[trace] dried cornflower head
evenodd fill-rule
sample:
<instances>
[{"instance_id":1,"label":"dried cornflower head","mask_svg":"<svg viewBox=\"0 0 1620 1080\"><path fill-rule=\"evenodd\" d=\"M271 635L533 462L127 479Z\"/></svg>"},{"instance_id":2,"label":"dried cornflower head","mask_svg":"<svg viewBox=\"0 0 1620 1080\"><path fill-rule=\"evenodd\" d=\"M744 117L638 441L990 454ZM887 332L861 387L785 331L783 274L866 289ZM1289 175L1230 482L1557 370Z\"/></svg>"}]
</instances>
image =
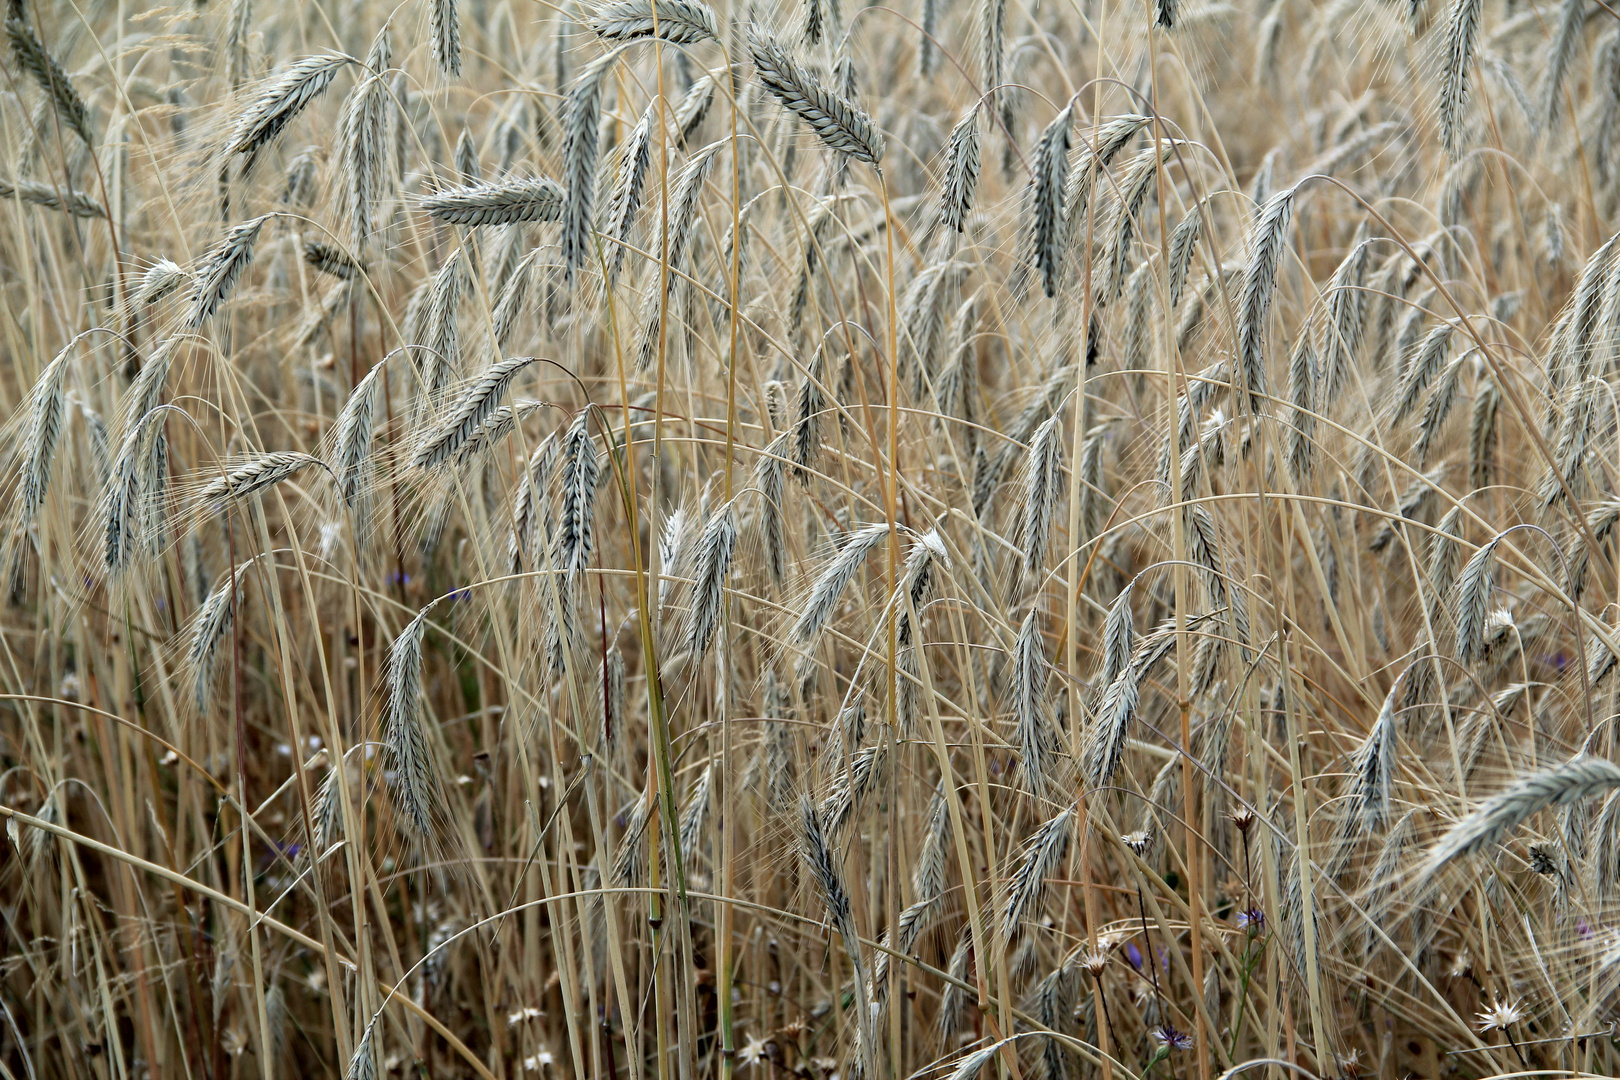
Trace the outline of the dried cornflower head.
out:
<instances>
[{"instance_id":1,"label":"dried cornflower head","mask_svg":"<svg viewBox=\"0 0 1620 1080\"><path fill-rule=\"evenodd\" d=\"M1559 873L1556 847L1550 843L1542 842L1529 845L1528 859L1531 870L1540 875L1552 877Z\"/></svg>"},{"instance_id":2,"label":"dried cornflower head","mask_svg":"<svg viewBox=\"0 0 1620 1080\"><path fill-rule=\"evenodd\" d=\"M1488 1009L1477 1014L1477 1029L1483 1034L1495 1030L1506 1030L1520 1022L1525 1014L1519 1002L1507 1002L1499 1000Z\"/></svg>"},{"instance_id":3,"label":"dried cornflower head","mask_svg":"<svg viewBox=\"0 0 1620 1080\"><path fill-rule=\"evenodd\" d=\"M1082 967L1091 974L1094 979L1100 979L1108 964L1108 954L1100 941L1097 949L1088 951L1083 954L1080 961Z\"/></svg>"},{"instance_id":4,"label":"dried cornflower head","mask_svg":"<svg viewBox=\"0 0 1620 1080\"><path fill-rule=\"evenodd\" d=\"M1151 834L1146 830L1139 830L1121 835L1121 841L1124 846L1140 857L1145 855L1151 844Z\"/></svg>"},{"instance_id":5,"label":"dried cornflower head","mask_svg":"<svg viewBox=\"0 0 1620 1080\"><path fill-rule=\"evenodd\" d=\"M1228 817L1237 829L1246 836L1252 829L1256 821L1256 816L1252 808L1246 805L1240 805L1229 812Z\"/></svg>"},{"instance_id":6,"label":"dried cornflower head","mask_svg":"<svg viewBox=\"0 0 1620 1080\"><path fill-rule=\"evenodd\" d=\"M768 1059L770 1045L767 1040L761 1038L756 1035L750 1034L746 1036L744 1045L738 1052L738 1063L744 1067L753 1067Z\"/></svg>"},{"instance_id":7,"label":"dried cornflower head","mask_svg":"<svg viewBox=\"0 0 1620 1080\"><path fill-rule=\"evenodd\" d=\"M1363 1070L1359 1049L1351 1049L1337 1056L1340 1073L1348 1080L1358 1080Z\"/></svg>"}]
</instances>

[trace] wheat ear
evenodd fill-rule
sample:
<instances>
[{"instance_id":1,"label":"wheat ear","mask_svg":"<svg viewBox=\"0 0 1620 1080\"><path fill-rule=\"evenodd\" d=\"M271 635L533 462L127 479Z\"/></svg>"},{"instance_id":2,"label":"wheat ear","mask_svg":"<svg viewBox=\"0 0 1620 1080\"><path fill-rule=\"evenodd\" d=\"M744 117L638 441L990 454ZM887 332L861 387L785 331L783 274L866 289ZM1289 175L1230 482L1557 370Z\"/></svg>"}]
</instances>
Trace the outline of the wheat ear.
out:
<instances>
[{"instance_id":1,"label":"wheat ear","mask_svg":"<svg viewBox=\"0 0 1620 1080\"><path fill-rule=\"evenodd\" d=\"M707 115L714 99L716 86L713 76L704 75L693 82L676 108L674 117L680 143L685 146L694 138L698 129Z\"/></svg>"},{"instance_id":2,"label":"wheat ear","mask_svg":"<svg viewBox=\"0 0 1620 1080\"><path fill-rule=\"evenodd\" d=\"M598 126L603 78L616 58L616 54L610 53L588 65L568 95L564 113L563 183L567 193L562 214L562 243L565 279L570 285L590 255L592 210L599 146Z\"/></svg>"},{"instance_id":3,"label":"wheat ear","mask_svg":"<svg viewBox=\"0 0 1620 1080\"><path fill-rule=\"evenodd\" d=\"M213 478L196 491L195 501L199 509L211 513L218 513L228 501L237 501L278 484L310 466L326 468L325 462L306 453L295 451L274 451L245 456L232 465L225 474Z\"/></svg>"},{"instance_id":4,"label":"wheat ear","mask_svg":"<svg viewBox=\"0 0 1620 1080\"><path fill-rule=\"evenodd\" d=\"M1564 591L1571 597L1578 599L1584 590L1593 545L1604 545L1614 532L1616 524L1620 522L1620 501L1608 498L1586 515L1584 534L1576 538L1569 556L1569 569ZM1586 542L1589 536L1592 543Z\"/></svg>"},{"instance_id":5,"label":"wheat ear","mask_svg":"<svg viewBox=\"0 0 1620 1080\"><path fill-rule=\"evenodd\" d=\"M979 109L976 103L958 121L947 139L940 193L940 205L937 220L938 227L960 233L964 231L967 217L972 207L981 169L981 137L979 125Z\"/></svg>"},{"instance_id":6,"label":"wheat ear","mask_svg":"<svg viewBox=\"0 0 1620 1080\"><path fill-rule=\"evenodd\" d=\"M377 1080L377 1065L374 1047L374 1035L377 1019L373 1019L366 1027L345 1069L344 1080Z\"/></svg>"},{"instance_id":7,"label":"wheat ear","mask_svg":"<svg viewBox=\"0 0 1620 1080\"><path fill-rule=\"evenodd\" d=\"M582 409L568 429L562 443L562 500L557 531L556 550L556 565L571 577L589 565L594 549L594 500L600 471L595 444L589 433L589 409Z\"/></svg>"},{"instance_id":8,"label":"wheat ear","mask_svg":"<svg viewBox=\"0 0 1620 1080\"><path fill-rule=\"evenodd\" d=\"M1538 486L1537 491L1543 510L1549 510L1570 493L1578 495L1585 488L1583 473L1589 443L1593 432L1599 388L1605 385L1600 379L1588 377L1583 379L1572 393L1567 393L1554 459Z\"/></svg>"},{"instance_id":9,"label":"wheat ear","mask_svg":"<svg viewBox=\"0 0 1620 1080\"><path fill-rule=\"evenodd\" d=\"M382 375L384 365L380 362L373 366L354 388L335 422L335 441L333 453L333 467L340 495L352 510L356 507L362 494L362 483L366 464L371 456L377 388Z\"/></svg>"},{"instance_id":10,"label":"wheat ear","mask_svg":"<svg viewBox=\"0 0 1620 1080\"><path fill-rule=\"evenodd\" d=\"M663 226L667 231L652 250L663 252L669 271L660 274L663 289L653 288L647 292L641 309L642 333L636 352L636 370L645 371L652 367L657 356L661 324L670 314L670 299L684 280L704 186L717 160L718 152L729 144L729 140L718 140L696 152L678 174L670 193L671 203Z\"/></svg>"},{"instance_id":11,"label":"wheat ear","mask_svg":"<svg viewBox=\"0 0 1620 1080\"><path fill-rule=\"evenodd\" d=\"M1036 910L1044 893L1046 881L1056 869L1066 853L1072 837L1075 820L1075 809L1072 804L1041 825L1025 844L1022 856L1012 878L1001 912L1001 938L1011 942L1017 935L1020 927Z\"/></svg>"},{"instance_id":12,"label":"wheat ear","mask_svg":"<svg viewBox=\"0 0 1620 1080\"><path fill-rule=\"evenodd\" d=\"M787 549L784 533L785 474L792 432L782 432L759 455L754 474L755 484L760 494L759 519L760 542L767 570L774 584L780 587L784 580Z\"/></svg>"},{"instance_id":13,"label":"wheat ear","mask_svg":"<svg viewBox=\"0 0 1620 1080\"><path fill-rule=\"evenodd\" d=\"M1314 465L1317 446L1314 436L1320 374L1308 324L1301 330L1290 357L1289 372L1289 389L1290 411L1286 437L1288 465L1296 483L1303 484L1309 476Z\"/></svg>"},{"instance_id":14,"label":"wheat ear","mask_svg":"<svg viewBox=\"0 0 1620 1080\"><path fill-rule=\"evenodd\" d=\"M462 65L458 0L431 0L431 14L430 25L435 61L443 74L455 77L460 77Z\"/></svg>"},{"instance_id":15,"label":"wheat ear","mask_svg":"<svg viewBox=\"0 0 1620 1080\"><path fill-rule=\"evenodd\" d=\"M1442 143L1453 160L1461 156L1462 111L1469 97L1468 77L1476 45L1483 0L1453 0L1447 32L1441 78L1439 109Z\"/></svg>"},{"instance_id":16,"label":"wheat ear","mask_svg":"<svg viewBox=\"0 0 1620 1080\"><path fill-rule=\"evenodd\" d=\"M1031 182L1027 196L1029 223L1026 244L1034 271L1039 274L1044 293L1049 298L1056 294L1062 262L1061 233L1063 227L1073 110L1072 101L1047 126L1037 143Z\"/></svg>"},{"instance_id":17,"label":"wheat ear","mask_svg":"<svg viewBox=\"0 0 1620 1080\"><path fill-rule=\"evenodd\" d=\"M711 759L694 785L678 824L678 841L683 863L688 868L694 866L699 855L705 829L713 804L713 780L718 759Z\"/></svg>"},{"instance_id":18,"label":"wheat ear","mask_svg":"<svg viewBox=\"0 0 1620 1080\"><path fill-rule=\"evenodd\" d=\"M980 54L980 84L992 111L1000 113L1006 92L1003 86L1005 82L1006 50L1005 38L1007 5L1005 0L980 0L978 11L978 23Z\"/></svg>"},{"instance_id":19,"label":"wheat ear","mask_svg":"<svg viewBox=\"0 0 1620 1080\"><path fill-rule=\"evenodd\" d=\"M1418 433L1412 445L1412 458L1420 467L1426 464L1430 453L1457 399L1461 375L1466 357L1459 357L1448 364L1429 396L1418 426Z\"/></svg>"},{"instance_id":20,"label":"wheat ear","mask_svg":"<svg viewBox=\"0 0 1620 1080\"><path fill-rule=\"evenodd\" d=\"M1171 308L1178 307L1184 289L1188 271L1199 240L1202 234L1203 217L1201 207L1193 206L1173 231L1168 252L1168 301Z\"/></svg>"},{"instance_id":21,"label":"wheat ear","mask_svg":"<svg viewBox=\"0 0 1620 1080\"><path fill-rule=\"evenodd\" d=\"M471 437L473 433L494 411L519 372L536 361L537 357L513 357L497 361L470 385L442 423L424 438L413 455L411 463L413 468L424 470L433 468L447 460Z\"/></svg>"},{"instance_id":22,"label":"wheat ear","mask_svg":"<svg viewBox=\"0 0 1620 1080\"><path fill-rule=\"evenodd\" d=\"M251 262L255 245L263 226L275 214L267 214L246 221L232 228L220 243L203 257L194 273L196 288L187 324L194 331L200 329L228 297L237 280Z\"/></svg>"},{"instance_id":23,"label":"wheat ear","mask_svg":"<svg viewBox=\"0 0 1620 1080\"><path fill-rule=\"evenodd\" d=\"M475 428L455 452L453 459L454 465L459 468L478 455L492 450L511 434L520 422L541 409L548 407L548 403L533 399L520 399L512 403L497 407Z\"/></svg>"},{"instance_id":24,"label":"wheat ear","mask_svg":"<svg viewBox=\"0 0 1620 1080\"><path fill-rule=\"evenodd\" d=\"M663 527L660 531L657 544L658 551L659 585L658 607L660 611L665 607L674 578L685 576L689 561L694 518L692 511L684 505L677 508L665 518Z\"/></svg>"},{"instance_id":25,"label":"wheat ear","mask_svg":"<svg viewBox=\"0 0 1620 1080\"><path fill-rule=\"evenodd\" d=\"M1055 413L1037 429L1028 451L1025 468L1025 484L1021 547L1025 573L1033 577L1038 575L1045 569L1045 562L1058 495L1062 489L1062 433L1061 414Z\"/></svg>"},{"instance_id":26,"label":"wheat ear","mask_svg":"<svg viewBox=\"0 0 1620 1080\"><path fill-rule=\"evenodd\" d=\"M1452 594L1451 613L1456 632L1456 657L1466 663L1480 659L1484 651L1484 632L1487 619L1492 583L1491 571L1497 546L1503 538L1499 535L1475 552L1459 574Z\"/></svg>"},{"instance_id":27,"label":"wheat ear","mask_svg":"<svg viewBox=\"0 0 1620 1080\"><path fill-rule=\"evenodd\" d=\"M1449 830L1434 846L1414 877L1419 893L1453 860L1475 854L1502 841L1508 833L1539 811L1551 807L1566 807L1603 795L1620 788L1620 767L1605 759L1582 753L1567 761L1522 778L1505 790L1492 797Z\"/></svg>"},{"instance_id":28,"label":"wheat ear","mask_svg":"<svg viewBox=\"0 0 1620 1080\"><path fill-rule=\"evenodd\" d=\"M806 797L800 803L800 836L801 854L831 923L839 933L851 962L858 993L864 997L866 967L855 924L849 896L815 807ZM859 1020L863 1029L870 1027L870 1016L862 1015Z\"/></svg>"},{"instance_id":29,"label":"wheat ear","mask_svg":"<svg viewBox=\"0 0 1620 1080\"><path fill-rule=\"evenodd\" d=\"M1082 136L1082 145L1075 164L1068 173L1062 243L1065 247L1086 241L1083 226L1098 172L1107 169L1117 155L1130 145L1141 130L1151 122L1151 117L1138 114L1125 114L1111 119L1095 130L1089 139Z\"/></svg>"},{"instance_id":30,"label":"wheat ear","mask_svg":"<svg viewBox=\"0 0 1620 1080\"><path fill-rule=\"evenodd\" d=\"M1448 323L1434 327L1415 349L1410 362L1405 367L1405 376L1392 416L1397 422L1408 416L1415 407L1423 392L1445 365L1453 329L1452 325Z\"/></svg>"},{"instance_id":31,"label":"wheat ear","mask_svg":"<svg viewBox=\"0 0 1620 1080\"><path fill-rule=\"evenodd\" d=\"M1137 639L1131 603L1134 581L1122 589L1109 608L1105 620L1103 642L1103 665L1101 673L1101 686L1109 687L1128 666Z\"/></svg>"},{"instance_id":32,"label":"wheat ear","mask_svg":"<svg viewBox=\"0 0 1620 1080\"><path fill-rule=\"evenodd\" d=\"M190 274L171 260L164 258L156 261L142 276L140 287L136 291L136 302L142 305L149 305L172 293L190 281Z\"/></svg>"},{"instance_id":33,"label":"wheat ear","mask_svg":"<svg viewBox=\"0 0 1620 1080\"><path fill-rule=\"evenodd\" d=\"M6 30L13 53L19 64L30 73L49 98L58 117L71 130L78 134L87 146L94 146L87 106L63 68L45 48L29 25L18 15L6 18Z\"/></svg>"},{"instance_id":34,"label":"wheat ear","mask_svg":"<svg viewBox=\"0 0 1620 1080\"><path fill-rule=\"evenodd\" d=\"M513 574L521 572L532 545L537 526L543 524L546 530L545 541L552 541L552 523L548 515L542 522L542 512L549 509L549 492L561 445L554 431L547 436L530 455L513 496L512 531L509 539L508 552Z\"/></svg>"},{"instance_id":35,"label":"wheat ear","mask_svg":"<svg viewBox=\"0 0 1620 1080\"><path fill-rule=\"evenodd\" d=\"M656 35L659 39L687 45L719 38L714 12L696 0L614 0L597 7L586 19L587 26L599 37L607 41L620 42L649 39Z\"/></svg>"},{"instance_id":36,"label":"wheat ear","mask_svg":"<svg viewBox=\"0 0 1620 1080\"><path fill-rule=\"evenodd\" d=\"M1166 141L1145 148L1133 158L1120 187L1119 195L1109 229L1108 272L1100 284L1094 283L1096 294L1094 300L1099 308L1116 299L1123 290L1136 230L1137 215L1151 190L1160 164L1174 152L1174 143Z\"/></svg>"},{"instance_id":37,"label":"wheat ear","mask_svg":"<svg viewBox=\"0 0 1620 1080\"><path fill-rule=\"evenodd\" d=\"M749 28L749 46L759 80L787 109L808 125L828 148L874 166L881 161L884 149L883 137L868 115L843 97L824 86L811 72L800 66L770 33L757 24Z\"/></svg>"},{"instance_id":38,"label":"wheat ear","mask_svg":"<svg viewBox=\"0 0 1620 1080\"><path fill-rule=\"evenodd\" d=\"M889 536L889 525L874 524L863 527L846 538L840 550L814 582L801 614L790 631L790 640L799 645L811 643L831 617L838 601L868 555Z\"/></svg>"},{"instance_id":39,"label":"wheat ear","mask_svg":"<svg viewBox=\"0 0 1620 1080\"><path fill-rule=\"evenodd\" d=\"M1140 700L1141 667L1134 661L1126 664L1107 689L1100 705L1095 723L1084 746L1082 762L1088 785L1095 789L1107 786L1119 768L1130 726Z\"/></svg>"},{"instance_id":40,"label":"wheat ear","mask_svg":"<svg viewBox=\"0 0 1620 1080\"><path fill-rule=\"evenodd\" d=\"M954 1046L966 1001L966 994L957 983L967 982L970 974L970 964L974 958L973 944L974 940L971 924L964 924L947 964L947 972L954 981L946 982L941 990L940 1002L934 1025L941 1046Z\"/></svg>"},{"instance_id":41,"label":"wheat ear","mask_svg":"<svg viewBox=\"0 0 1620 1080\"><path fill-rule=\"evenodd\" d=\"M135 415L130 421L101 499L100 509L103 520L103 553L105 565L111 575L117 576L132 563L138 548L140 524L146 517L141 485L146 478L143 463L148 446L147 437L152 425L170 406L155 406L148 411ZM160 349L159 354L166 356L168 350ZM158 362L155 355L148 365Z\"/></svg>"},{"instance_id":42,"label":"wheat ear","mask_svg":"<svg viewBox=\"0 0 1620 1080\"><path fill-rule=\"evenodd\" d=\"M535 267L545 249L536 248L519 260L498 296L491 317L497 348L503 349L507 348L525 310L530 294L532 280L536 273Z\"/></svg>"},{"instance_id":43,"label":"wheat ear","mask_svg":"<svg viewBox=\"0 0 1620 1080\"><path fill-rule=\"evenodd\" d=\"M920 35L917 48L917 74L925 78L932 76L938 67L939 50L936 44L941 5L941 0L923 0L920 22Z\"/></svg>"},{"instance_id":44,"label":"wheat ear","mask_svg":"<svg viewBox=\"0 0 1620 1080\"><path fill-rule=\"evenodd\" d=\"M435 604L429 603L403 628L391 647L387 667L389 698L388 713L384 728L384 742L395 773L393 788L399 803L402 818L410 831L420 839L432 836L442 804L442 797L432 752L425 733L420 704L422 648L426 619Z\"/></svg>"},{"instance_id":45,"label":"wheat ear","mask_svg":"<svg viewBox=\"0 0 1620 1080\"><path fill-rule=\"evenodd\" d=\"M1547 58L1543 84L1541 115L1542 122L1550 129L1556 128L1560 115L1560 107L1564 82L1581 40L1587 19L1587 5L1584 0L1564 0L1558 22L1558 30Z\"/></svg>"},{"instance_id":46,"label":"wheat ear","mask_svg":"<svg viewBox=\"0 0 1620 1080\"><path fill-rule=\"evenodd\" d=\"M444 189L421 200L420 207L434 219L448 224L478 226L524 222L547 222L560 220L568 197L561 185L547 178L516 178Z\"/></svg>"},{"instance_id":47,"label":"wheat ear","mask_svg":"<svg viewBox=\"0 0 1620 1080\"><path fill-rule=\"evenodd\" d=\"M871 791L882 789L888 762L887 752L883 744L852 748L864 730L865 704L858 703L841 713L834 738L830 740L825 752L826 758L833 763L834 773L828 792L819 810L826 833L831 837L841 837L855 818L855 809L864 804ZM851 748L847 769L840 767L846 747Z\"/></svg>"},{"instance_id":48,"label":"wheat ear","mask_svg":"<svg viewBox=\"0 0 1620 1080\"><path fill-rule=\"evenodd\" d=\"M360 267L347 253L332 245L318 240L310 239L305 242L303 249L303 257L306 263L319 272L346 281L352 280L360 271Z\"/></svg>"},{"instance_id":49,"label":"wheat ear","mask_svg":"<svg viewBox=\"0 0 1620 1080\"><path fill-rule=\"evenodd\" d=\"M468 277L463 248L457 247L446 259L433 279L421 315L420 343L426 347L421 362L432 365L417 405L424 407L435 405L458 366L459 356L460 328L457 316L461 299ZM407 336L407 341L414 342L415 334Z\"/></svg>"},{"instance_id":50,"label":"wheat ear","mask_svg":"<svg viewBox=\"0 0 1620 1080\"><path fill-rule=\"evenodd\" d=\"M646 109L624 145L610 198L602 231L614 244L607 263L608 282L610 286L615 282L623 264L628 238L643 197L646 176L651 160L651 128L656 103Z\"/></svg>"},{"instance_id":51,"label":"wheat ear","mask_svg":"<svg viewBox=\"0 0 1620 1080\"><path fill-rule=\"evenodd\" d=\"M1015 729L1014 741L1019 753L1021 779L1026 789L1039 800L1045 798L1057 740L1051 728L1050 709L1047 694L1048 668L1039 627L1039 610L1033 608L1022 625L1015 643L1013 676Z\"/></svg>"},{"instance_id":52,"label":"wheat ear","mask_svg":"<svg viewBox=\"0 0 1620 1080\"><path fill-rule=\"evenodd\" d=\"M73 400L84 422L90 447L92 465L97 486L102 488L106 486L111 471L110 448L110 435L106 424L101 415L83 401L75 399L71 394L68 400Z\"/></svg>"},{"instance_id":53,"label":"wheat ear","mask_svg":"<svg viewBox=\"0 0 1620 1080\"><path fill-rule=\"evenodd\" d=\"M325 91L343 66L354 62L354 58L343 54L321 54L302 58L289 66L266 84L235 124L227 141L227 152L245 155L244 172L250 171L262 150L271 144L290 123L317 97Z\"/></svg>"},{"instance_id":54,"label":"wheat ear","mask_svg":"<svg viewBox=\"0 0 1620 1080\"><path fill-rule=\"evenodd\" d=\"M1368 736L1357 750L1352 761L1353 784L1351 802L1353 818L1365 833L1375 833L1387 821L1391 803L1391 785L1395 770L1397 704L1396 685L1392 687ZM1428 663L1423 658L1416 663Z\"/></svg>"},{"instance_id":55,"label":"wheat ear","mask_svg":"<svg viewBox=\"0 0 1620 1080\"><path fill-rule=\"evenodd\" d=\"M691 662L695 663L702 657L721 621L724 602L725 583L731 569L738 538L738 524L734 499L719 507L704 525L694 555L694 586L687 619L687 638Z\"/></svg>"},{"instance_id":56,"label":"wheat ear","mask_svg":"<svg viewBox=\"0 0 1620 1080\"><path fill-rule=\"evenodd\" d=\"M199 713L206 712L215 672L219 647L231 628L239 601L243 574L253 563L249 560L230 572L202 603L193 621L186 661L191 678L193 700Z\"/></svg>"},{"instance_id":57,"label":"wheat ear","mask_svg":"<svg viewBox=\"0 0 1620 1080\"><path fill-rule=\"evenodd\" d=\"M1296 189L1291 188L1274 195L1262 209L1251 232L1249 242L1250 256L1243 283L1238 322L1237 367L1252 411L1261 411L1267 390L1264 350L1267 323L1282 249L1285 243Z\"/></svg>"},{"instance_id":58,"label":"wheat ear","mask_svg":"<svg viewBox=\"0 0 1620 1080\"><path fill-rule=\"evenodd\" d=\"M64 412L64 382L71 351L71 344L49 363L29 393L27 409L28 419L20 456L21 481L19 491L21 522L25 525L31 522L42 506L50 483Z\"/></svg>"},{"instance_id":59,"label":"wheat ear","mask_svg":"<svg viewBox=\"0 0 1620 1080\"><path fill-rule=\"evenodd\" d=\"M15 198L28 203L64 212L76 217L91 218L105 216L102 205L88 194L69 188L59 187L19 178L10 180L0 177L0 199Z\"/></svg>"},{"instance_id":60,"label":"wheat ear","mask_svg":"<svg viewBox=\"0 0 1620 1080\"><path fill-rule=\"evenodd\" d=\"M383 75L391 61L391 44L386 26L375 40L365 65L368 72L346 101L338 123L344 174L343 200L349 224L351 241L356 252L364 252L372 230L373 206L380 192L388 154L389 129L389 111L395 105Z\"/></svg>"},{"instance_id":61,"label":"wheat ear","mask_svg":"<svg viewBox=\"0 0 1620 1080\"><path fill-rule=\"evenodd\" d=\"M1328 310L1327 324L1328 336L1325 348L1322 400L1331 401L1338 397L1362 343L1366 310L1364 285L1373 239L1365 238L1360 240L1336 270L1328 286L1327 304Z\"/></svg>"}]
</instances>

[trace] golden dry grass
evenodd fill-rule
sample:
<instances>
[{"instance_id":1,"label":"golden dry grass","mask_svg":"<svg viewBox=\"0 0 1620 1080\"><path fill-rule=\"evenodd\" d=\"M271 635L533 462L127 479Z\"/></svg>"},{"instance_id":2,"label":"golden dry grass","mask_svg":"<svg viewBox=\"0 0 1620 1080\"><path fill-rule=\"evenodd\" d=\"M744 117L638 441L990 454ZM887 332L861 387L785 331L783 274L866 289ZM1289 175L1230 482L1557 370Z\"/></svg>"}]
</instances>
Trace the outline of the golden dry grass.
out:
<instances>
[{"instance_id":1,"label":"golden dry grass","mask_svg":"<svg viewBox=\"0 0 1620 1080\"><path fill-rule=\"evenodd\" d=\"M1270 1077L1613 1075L1620 1070L1620 773L1615 767L1620 441L1620 15L1600 1L910 3L897 7L489 0L177 7L11 0L0 92L0 380L6 484L0 636L0 1078L548 1077L576 1080Z\"/></svg>"}]
</instances>

